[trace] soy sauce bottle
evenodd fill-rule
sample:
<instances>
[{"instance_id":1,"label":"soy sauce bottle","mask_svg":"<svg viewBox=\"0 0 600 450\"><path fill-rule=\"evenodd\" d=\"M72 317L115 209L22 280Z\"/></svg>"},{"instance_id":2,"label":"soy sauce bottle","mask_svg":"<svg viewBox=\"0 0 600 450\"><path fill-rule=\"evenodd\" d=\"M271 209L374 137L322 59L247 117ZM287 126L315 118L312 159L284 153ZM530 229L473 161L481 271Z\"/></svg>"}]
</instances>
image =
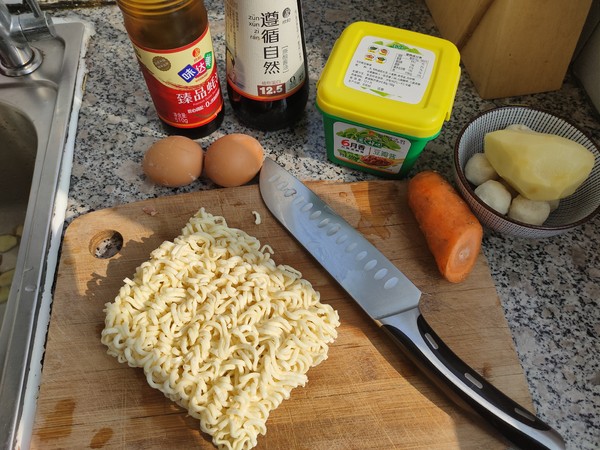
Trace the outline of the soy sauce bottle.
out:
<instances>
[{"instance_id":1,"label":"soy sauce bottle","mask_svg":"<svg viewBox=\"0 0 600 450\"><path fill-rule=\"evenodd\" d=\"M224 106L207 14L203 0L116 0L124 19L124 24L135 51L138 62L158 115L167 133L183 135L193 138L199 138L209 135L221 125L224 115Z\"/></svg>"},{"instance_id":2,"label":"soy sauce bottle","mask_svg":"<svg viewBox=\"0 0 600 450\"><path fill-rule=\"evenodd\" d=\"M252 128L268 131L281 129L290 126L300 118L304 112L309 94L308 68L304 37L301 0L225 0L227 90L230 103L235 114L242 123Z\"/></svg>"}]
</instances>

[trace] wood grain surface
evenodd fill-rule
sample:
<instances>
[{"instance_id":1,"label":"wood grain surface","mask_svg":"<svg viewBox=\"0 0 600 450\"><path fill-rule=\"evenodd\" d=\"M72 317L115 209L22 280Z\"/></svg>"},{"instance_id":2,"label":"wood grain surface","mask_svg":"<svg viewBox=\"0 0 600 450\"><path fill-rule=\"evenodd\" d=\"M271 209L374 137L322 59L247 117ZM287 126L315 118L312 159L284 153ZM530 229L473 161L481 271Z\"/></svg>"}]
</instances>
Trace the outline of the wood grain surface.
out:
<instances>
[{"instance_id":1,"label":"wood grain surface","mask_svg":"<svg viewBox=\"0 0 600 450\"><path fill-rule=\"evenodd\" d=\"M231 227L239 228L273 246L275 262L293 265L320 291L322 300L338 310L341 322L336 342L330 347L328 359L308 372L308 385L293 390L290 398L269 415L266 435L260 437L257 449L295 450L376 449L500 449L508 447L495 431L453 403L424 376L268 212L255 185L153 199L90 213L74 220L66 230L59 267L32 444L32 449L214 449L209 437L200 432L198 421L188 416L185 411L148 385L142 370L128 367L107 354L99 339L104 323L103 304L113 301L125 277L131 277L136 267L148 258L150 252L165 240L172 240L200 206L215 215L223 215ZM484 255L480 255L473 273L462 284L450 284L441 278L406 202L406 183L401 181L372 181L353 183L311 182L307 184L374 244L423 291L421 302L423 314L441 338L467 363L519 403L531 410L529 392ZM99 241L118 232L123 238L123 248L109 259L93 256ZM263 223L255 225L253 211L260 213Z\"/></svg>"}]
</instances>

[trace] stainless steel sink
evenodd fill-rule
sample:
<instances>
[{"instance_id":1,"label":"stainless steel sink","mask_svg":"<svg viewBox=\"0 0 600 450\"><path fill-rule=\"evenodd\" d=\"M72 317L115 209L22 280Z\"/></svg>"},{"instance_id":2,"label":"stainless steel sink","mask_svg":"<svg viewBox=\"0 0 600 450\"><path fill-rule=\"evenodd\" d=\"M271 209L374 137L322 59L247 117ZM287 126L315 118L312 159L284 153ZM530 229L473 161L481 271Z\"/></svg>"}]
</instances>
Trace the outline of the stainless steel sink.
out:
<instances>
[{"instance_id":1,"label":"stainless steel sink","mask_svg":"<svg viewBox=\"0 0 600 450\"><path fill-rule=\"evenodd\" d=\"M62 219L56 224L58 198L64 182L65 166L70 167L71 161L66 161L64 155L72 114L75 89L77 85L79 61L86 28L80 23L56 24L57 38L31 43L43 57L43 64L31 74L15 77L0 76L0 234L12 233L17 226L23 225L14 274L8 301L0 306L0 448L27 448L34 416L51 303L51 293L62 229Z\"/></svg>"}]
</instances>

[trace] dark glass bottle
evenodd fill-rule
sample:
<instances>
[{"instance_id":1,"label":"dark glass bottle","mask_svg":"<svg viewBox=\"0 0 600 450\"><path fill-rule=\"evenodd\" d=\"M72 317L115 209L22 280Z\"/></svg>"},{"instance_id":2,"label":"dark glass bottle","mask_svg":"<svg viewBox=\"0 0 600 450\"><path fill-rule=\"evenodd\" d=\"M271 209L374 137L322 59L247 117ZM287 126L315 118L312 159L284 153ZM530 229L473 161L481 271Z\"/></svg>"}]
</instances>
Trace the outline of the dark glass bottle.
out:
<instances>
[{"instance_id":1,"label":"dark glass bottle","mask_svg":"<svg viewBox=\"0 0 600 450\"><path fill-rule=\"evenodd\" d=\"M203 0L116 0L122 12L124 24L134 48L135 53L158 115L168 133L188 136L194 138L204 137L215 131L222 122L224 114L223 101L207 14Z\"/></svg>"},{"instance_id":2,"label":"dark glass bottle","mask_svg":"<svg viewBox=\"0 0 600 450\"><path fill-rule=\"evenodd\" d=\"M226 39L227 89L230 103L235 114L242 123L252 128L269 131L281 129L290 126L300 118L304 112L309 94L308 68L304 37L301 0L225 0Z\"/></svg>"}]
</instances>

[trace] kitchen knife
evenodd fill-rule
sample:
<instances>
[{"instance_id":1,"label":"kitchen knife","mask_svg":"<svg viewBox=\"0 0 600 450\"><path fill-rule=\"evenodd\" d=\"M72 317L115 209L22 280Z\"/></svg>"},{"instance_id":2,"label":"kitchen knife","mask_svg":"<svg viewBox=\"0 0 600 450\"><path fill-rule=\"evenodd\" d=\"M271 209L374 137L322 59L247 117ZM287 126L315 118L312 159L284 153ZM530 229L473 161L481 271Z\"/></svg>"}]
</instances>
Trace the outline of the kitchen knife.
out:
<instances>
[{"instance_id":1,"label":"kitchen knife","mask_svg":"<svg viewBox=\"0 0 600 450\"><path fill-rule=\"evenodd\" d=\"M424 319L419 310L420 290L360 233L343 219L306 186L270 158L266 158L261 170L259 184L262 197L269 210L333 277L375 322L382 327L416 364L455 400L461 400L515 444L525 449L565 449L565 442L556 431L501 392L460 359L442 341Z\"/></svg>"}]
</instances>

